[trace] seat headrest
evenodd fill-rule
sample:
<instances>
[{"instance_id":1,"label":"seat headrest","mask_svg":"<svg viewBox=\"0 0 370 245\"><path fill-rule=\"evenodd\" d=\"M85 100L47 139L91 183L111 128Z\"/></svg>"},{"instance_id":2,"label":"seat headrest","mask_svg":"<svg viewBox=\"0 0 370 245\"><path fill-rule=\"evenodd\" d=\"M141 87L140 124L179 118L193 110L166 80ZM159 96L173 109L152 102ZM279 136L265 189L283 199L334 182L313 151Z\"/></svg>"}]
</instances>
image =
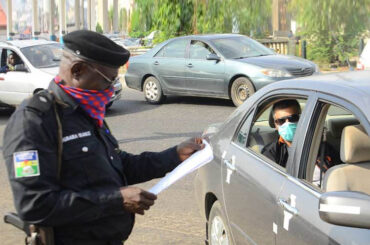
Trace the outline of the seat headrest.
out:
<instances>
[{"instance_id":1,"label":"seat headrest","mask_svg":"<svg viewBox=\"0 0 370 245\"><path fill-rule=\"evenodd\" d=\"M343 129L341 138L341 142L340 155L342 162L347 163L357 163L370 161L370 138L364 129L361 125L356 125L354 126L347 126Z\"/></svg>"}]
</instances>

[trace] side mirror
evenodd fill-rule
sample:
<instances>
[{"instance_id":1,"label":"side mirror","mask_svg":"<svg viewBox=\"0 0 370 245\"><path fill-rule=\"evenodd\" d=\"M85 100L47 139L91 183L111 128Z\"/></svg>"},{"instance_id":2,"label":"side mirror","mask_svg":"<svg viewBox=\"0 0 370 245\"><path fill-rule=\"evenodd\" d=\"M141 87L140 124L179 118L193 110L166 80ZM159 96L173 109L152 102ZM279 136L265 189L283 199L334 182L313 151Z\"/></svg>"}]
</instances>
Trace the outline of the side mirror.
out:
<instances>
[{"instance_id":1,"label":"side mirror","mask_svg":"<svg viewBox=\"0 0 370 245\"><path fill-rule=\"evenodd\" d=\"M213 53L209 54L206 56L207 61L208 60L214 60L219 61L222 59L220 57Z\"/></svg>"},{"instance_id":2,"label":"side mirror","mask_svg":"<svg viewBox=\"0 0 370 245\"><path fill-rule=\"evenodd\" d=\"M25 66L24 64L17 64L16 66L15 64L14 71L24 72L28 72L28 70Z\"/></svg>"},{"instance_id":3,"label":"side mirror","mask_svg":"<svg viewBox=\"0 0 370 245\"><path fill-rule=\"evenodd\" d=\"M332 224L353 227L370 229L370 196L364 193L360 192L342 191L336 192L328 192L321 195L319 202L319 214L321 219L327 222Z\"/></svg>"}]
</instances>

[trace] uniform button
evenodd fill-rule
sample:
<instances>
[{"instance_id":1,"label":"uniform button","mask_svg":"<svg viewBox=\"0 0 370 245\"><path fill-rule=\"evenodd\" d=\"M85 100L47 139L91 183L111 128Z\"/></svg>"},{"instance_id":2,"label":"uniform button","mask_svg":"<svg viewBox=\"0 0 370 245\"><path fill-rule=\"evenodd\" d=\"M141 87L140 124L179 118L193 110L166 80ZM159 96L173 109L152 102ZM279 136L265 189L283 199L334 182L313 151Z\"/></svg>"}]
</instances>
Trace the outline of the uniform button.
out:
<instances>
[{"instance_id":1,"label":"uniform button","mask_svg":"<svg viewBox=\"0 0 370 245\"><path fill-rule=\"evenodd\" d=\"M112 161L114 159L112 155L110 158Z\"/></svg>"},{"instance_id":2,"label":"uniform button","mask_svg":"<svg viewBox=\"0 0 370 245\"><path fill-rule=\"evenodd\" d=\"M82 151L84 152L88 152L88 147L84 146L83 148L82 146Z\"/></svg>"}]
</instances>

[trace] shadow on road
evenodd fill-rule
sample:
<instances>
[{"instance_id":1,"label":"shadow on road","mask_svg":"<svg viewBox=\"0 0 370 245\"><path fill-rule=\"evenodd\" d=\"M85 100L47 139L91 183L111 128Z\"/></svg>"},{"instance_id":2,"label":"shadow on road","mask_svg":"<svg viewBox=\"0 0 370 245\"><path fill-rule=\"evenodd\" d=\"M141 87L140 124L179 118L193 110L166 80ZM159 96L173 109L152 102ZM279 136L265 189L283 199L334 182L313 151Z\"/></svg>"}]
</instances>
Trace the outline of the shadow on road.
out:
<instances>
[{"instance_id":1,"label":"shadow on road","mask_svg":"<svg viewBox=\"0 0 370 245\"><path fill-rule=\"evenodd\" d=\"M198 105L217 106L227 106L234 107L234 106L231 100L222 99L216 98L200 97L182 96L168 96L165 101L164 104L191 104Z\"/></svg>"},{"instance_id":2,"label":"shadow on road","mask_svg":"<svg viewBox=\"0 0 370 245\"><path fill-rule=\"evenodd\" d=\"M107 118L108 117L124 115L132 114L155 109L161 105L152 105L143 100L144 101L134 100L127 100L121 99L121 100L114 102L114 104L109 109L106 113Z\"/></svg>"},{"instance_id":3,"label":"shadow on road","mask_svg":"<svg viewBox=\"0 0 370 245\"><path fill-rule=\"evenodd\" d=\"M173 138L188 137L188 138L195 137L199 137L201 136L201 132L191 132L187 133L153 133L157 135L145 137L132 138L122 139L117 140L119 144L134 142L141 141L156 140L160 140Z\"/></svg>"}]
</instances>

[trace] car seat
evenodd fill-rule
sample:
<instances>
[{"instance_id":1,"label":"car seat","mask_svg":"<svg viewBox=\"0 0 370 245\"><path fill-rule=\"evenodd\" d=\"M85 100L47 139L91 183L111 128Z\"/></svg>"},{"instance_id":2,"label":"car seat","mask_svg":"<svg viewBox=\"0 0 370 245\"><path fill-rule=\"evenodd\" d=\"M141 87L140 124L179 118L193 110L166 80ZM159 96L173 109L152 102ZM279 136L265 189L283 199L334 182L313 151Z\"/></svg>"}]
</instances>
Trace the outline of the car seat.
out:
<instances>
[{"instance_id":1,"label":"car seat","mask_svg":"<svg viewBox=\"0 0 370 245\"><path fill-rule=\"evenodd\" d=\"M326 121L326 126L327 132L326 137L327 135L327 143L331 145L334 149L336 152L340 152L340 145L342 132L344 128L344 127L352 125L358 125L359 121L355 118L351 118L331 118Z\"/></svg>"},{"instance_id":2,"label":"car seat","mask_svg":"<svg viewBox=\"0 0 370 245\"><path fill-rule=\"evenodd\" d=\"M341 140L340 154L343 164L338 165L331 168L325 174L323 182L323 187L325 191L358 191L370 195L370 138L364 129L361 125L356 125L354 126L346 126L343 130Z\"/></svg>"}]
</instances>

